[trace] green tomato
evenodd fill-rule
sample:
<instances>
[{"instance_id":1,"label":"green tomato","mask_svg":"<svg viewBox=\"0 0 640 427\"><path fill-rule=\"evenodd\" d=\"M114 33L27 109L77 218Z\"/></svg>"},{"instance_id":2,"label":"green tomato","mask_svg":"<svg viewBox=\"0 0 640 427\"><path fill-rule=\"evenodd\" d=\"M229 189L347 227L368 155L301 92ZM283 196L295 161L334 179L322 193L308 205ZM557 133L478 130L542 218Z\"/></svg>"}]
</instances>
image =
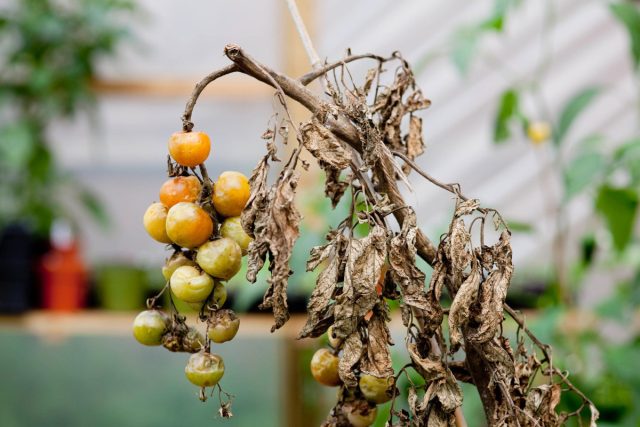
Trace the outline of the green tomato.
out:
<instances>
[{"instance_id":1,"label":"green tomato","mask_svg":"<svg viewBox=\"0 0 640 427\"><path fill-rule=\"evenodd\" d=\"M207 353L200 351L200 352L193 354L189 359L185 369L185 374L188 380L195 385L201 387L210 387L216 385L222 377L225 369L223 360L219 355Z\"/></svg>"},{"instance_id":2,"label":"green tomato","mask_svg":"<svg viewBox=\"0 0 640 427\"><path fill-rule=\"evenodd\" d=\"M209 241L200 246L197 251L196 262L205 272L218 279L227 280L233 277L239 271L241 266L242 252L240 247L234 240L224 237L213 241Z\"/></svg>"},{"instance_id":3,"label":"green tomato","mask_svg":"<svg viewBox=\"0 0 640 427\"><path fill-rule=\"evenodd\" d=\"M377 404L385 403L393 398L395 391L395 381L393 376L385 378L379 378L375 376L367 374L364 374L360 376L359 385L360 390L366 399Z\"/></svg>"},{"instance_id":4,"label":"green tomato","mask_svg":"<svg viewBox=\"0 0 640 427\"><path fill-rule=\"evenodd\" d=\"M212 305L216 305L219 309L224 305L227 299L227 292L226 288L223 283L222 283L214 279L214 286L212 298L211 302L207 300L201 302L193 303L189 303L192 309L199 312L202 308L203 304L208 303Z\"/></svg>"},{"instance_id":5,"label":"green tomato","mask_svg":"<svg viewBox=\"0 0 640 427\"><path fill-rule=\"evenodd\" d=\"M172 275L170 281L170 286L173 293L176 297L183 301L190 303L203 302L209 295L214 287L214 281L210 276L203 272L192 266L181 266L176 269Z\"/></svg>"},{"instance_id":6,"label":"green tomato","mask_svg":"<svg viewBox=\"0 0 640 427\"><path fill-rule=\"evenodd\" d=\"M184 266L186 265L195 267L196 263L188 258L181 252L178 252L166 260L165 264L162 268L162 274L165 280L169 281L172 275L178 267Z\"/></svg>"},{"instance_id":7,"label":"green tomato","mask_svg":"<svg viewBox=\"0 0 640 427\"><path fill-rule=\"evenodd\" d=\"M133 335L137 341L144 345L151 346L156 346L162 344L162 337L168 330L170 322L170 317L162 311L156 310L145 310L138 314L134 320L133 325Z\"/></svg>"},{"instance_id":8,"label":"green tomato","mask_svg":"<svg viewBox=\"0 0 640 427\"><path fill-rule=\"evenodd\" d=\"M222 237L230 238L236 242L242 250L242 254L246 256L247 250L249 245L253 240L244 230L241 223L241 216L233 217L225 219L220 229L220 233Z\"/></svg>"},{"instance_id":9,"label":"green tomato","mask_svg":"<svg viewBox=\"0 0 640 427\"><path fill-rule=\"evenodd\" d=\"M223 310L218 310L212 319L208 329L208 336L214 343L223 343L232 340L238 332L240 320L232 310L225 309Z\"/></svg>"}]
</instances>

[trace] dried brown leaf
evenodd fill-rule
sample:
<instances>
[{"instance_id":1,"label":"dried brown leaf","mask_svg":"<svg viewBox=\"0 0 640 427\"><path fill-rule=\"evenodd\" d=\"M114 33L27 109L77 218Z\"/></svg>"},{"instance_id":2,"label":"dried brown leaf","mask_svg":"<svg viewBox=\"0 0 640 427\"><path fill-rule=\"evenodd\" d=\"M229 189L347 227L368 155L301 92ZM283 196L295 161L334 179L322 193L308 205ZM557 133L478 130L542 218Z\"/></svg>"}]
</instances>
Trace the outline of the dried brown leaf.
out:
<instances>
[{"instance_id":1,"label":"dried brown leaf","mask_svg":"<svg viewBox=\"0 0 640 427\"><path fill-rule=\"evenodd\" d=\"M368 323L368 339L366 345L366 350L361 361L360 368L361 372L375 376L379 378L387 378L394 375L389 346L391 342L390 333L387 326L385 317L380 313L375 313Z\"/></svg>"},{"instance_id":2,"label":"dried brown leaf","mask_svg":"<svg viewBox=\"0 0 640 427\"><path fill-rule=\"evenodd\" d=\"M272 332L282 326L289 318L286 292L288 280L291 273L289 262L295 242L299 234L299 224L301 217L295 206L294 199L299 175L295 172L285 168L277 181L264 195L264 188L259 186L260 192L254 200L250 202L248 213L243 212L243 221L247 227L251 223L254 240L250 245L248 251L248 261L247 280L254 283L258 272L263 266L265 261L269 256L271 276L267 281L269 285L260 308L271 308L274 314L275 324L272 328Z\"/></svg>"},{"instance_id":3,"label":"dried brown leaf","mask_svg":"<svg viewBox=\"0 0 640 427\"><path fill-rule=\"evenodd\" d=\"M331 168L341 170L349 166L351 159L351 151L325 127L315 118L311 121L306 123L300 128L302 142L304 146L320 163L321 167L328 166Z\"/></svg>"},{"instance_id":4,"label":"dried brown leaf","mask_svg":"<svg viewBox=\"0 0 640 427\"><path fill-rule=\"evenodd\" d=\"M474 317L478 325L466 338L473 342L480 343L489 341L494 337L503 319L503 306L513 271L512 257L509 232L505 230L501 235L499 241L494 248L494 259L496 267L482 283L480 289L475 316Z\"/></svg>"},{"instance_id":5,"label":"dried brown leaf","mask_svg":"<svg viewBox=\"0 0 640 427\"><path fill-rule=\"evenodd\" d=\"M358 383L357 379L353 371L353 369L359 362L364 353L365 349L358 331L355 331L346 338L343 345L343 353L339 360L339 364L338 369L340 378L347 387L351 388L355 388Z\"/></svg>"},{"instance_id":6,"label":"dried brown leaf","mask_svg":"<svg viewBox=\"0 0 640 427\"><path fill-rule=\"evenodd\" d=\"M374 226L366 237L361 239L352 239L349 243L346 253L347 258L342 293L336 297L335 320L333 331L336 338L344 338L353 333L363 318L374 306L379 298L376 291L376 285L380 276L386 257L386 228L378 226Z\"/></svg>"},{"instance_id":7,"label":"dried brown leaf","mask_svg":"<svg viewBox=\"0 0 640 427\"><path fill-rule=\"evenodd\" d=\"M416 265L416 249L415 244L417 232L416 217L414 211L410 210L406 216L400 233L391 239L389 243L389 261L391 278L399 287L403 302L403 322L408 326L410 311L414 310L417 317L436 318L440 315L433 307L425 289L425 275Z\"/></svg>"},{"instance_id":8,"label":"dried brown leaf","mask_svg":"<svg viewBox=\"0 0 640 427\"><path fill-rule=\"evenodd\" d=\"M451 305L448 320L450 335L450 352L453 353L460 347L463 337L462 330L466 325L469 319L470 311L471 306L475 303L477 297L481 279L481 272L478 265L474 262L471 272L459 288Z\"/></svg>"},{"instance_id":9,"label":"dried brown leaf","mask_svg":"<svg viewBox=\"0 0 640 427\"><path fill-rule=\"evenodd\" d=\"M340 270L346 245L346 237L340 233L333 233L333 240L324 246L314 247L311 252L311 256L307 264L307 271L315 269L324 260L329 259L329 262L325 268L318 276L315 287L309 300L307 307L308 317L305 325L297 338L314 337L323 333L330 324L328 321L333 319L334 306L331 301L334 292L339 278L343 274Z\"/></svg>"}]
</instances>

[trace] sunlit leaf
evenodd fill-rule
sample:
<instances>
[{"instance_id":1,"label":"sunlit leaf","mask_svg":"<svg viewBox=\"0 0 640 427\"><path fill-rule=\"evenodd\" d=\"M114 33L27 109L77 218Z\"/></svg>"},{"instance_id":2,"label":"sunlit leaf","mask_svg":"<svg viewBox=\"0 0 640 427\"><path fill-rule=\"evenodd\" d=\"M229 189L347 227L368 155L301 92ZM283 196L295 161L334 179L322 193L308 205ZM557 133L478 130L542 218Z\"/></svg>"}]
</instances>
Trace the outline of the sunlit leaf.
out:
<instances>
[{"instance_id":1,"label":"sunlit leaf","mask_svg":"<svg viewBox=\"0 0 640 427\"><path fill-rule=\"evenodd\" d=\"M574 121L582 112L594 99L599 92L599 88L592 87L584 90L575 95L565 106L561 114L560 119L555 130L553 139L556 145L558 145L562 142Z\"/></svg>"},{"instance_id":2,"label":"sunlit leaf","mask_svg":"<svg viewBox=\"0 0 640 427\"><path fill-rule=\"evenodd\" d=\"M636 190L632 188L616 188L605 185L600 188L596 201L596 209L601 214L605 221L611 234L615 248L619 251L623 251L631 240L635 222L638 203L638 195Z\"/></svg>"},{"instance_id":3,"label":"sunlit leaf","mask_svg":"<svg viewBox=\"0 0 640 427\"><path fill-rule=\"evenodd\" d=\"M630 52L636 69L640 63L640 11L637 5L627 2L618 2L620 3L611 4L610 8L613 14L626 28L630 39Z\"/></svg>"},{"instance_id":4,"label":"sunlit leaf","mask_svg":"<svg viewBox=\"0 0 640 427\"><path fill-rule=\"evenodd\" d=\"M497 143L503 142L511 137L511 132L509 127L511 119L518 115L518 106L519 100L518 93L513 89L509 89L503 92L500 99L495 121L494 134L494 142Z\"/></svg>"}]
</instances>

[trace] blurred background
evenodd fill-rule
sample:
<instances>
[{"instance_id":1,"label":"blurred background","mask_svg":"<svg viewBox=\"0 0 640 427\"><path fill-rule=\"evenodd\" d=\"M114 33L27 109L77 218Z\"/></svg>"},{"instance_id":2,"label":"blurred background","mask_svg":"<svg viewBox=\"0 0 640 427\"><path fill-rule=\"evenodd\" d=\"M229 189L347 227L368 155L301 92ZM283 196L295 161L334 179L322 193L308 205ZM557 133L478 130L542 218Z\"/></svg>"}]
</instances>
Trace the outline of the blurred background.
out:
<instances>
[{"instance_id":1,"label":"blurred background","mask_svg":"<svg viewBox=\"0 0 640 427\"><path fill-rule=\"evenodd\" d=\"M271 317L255 312L267 283L247 284L241 273L228 284L231 306L241 314L239 338L216 349L226 360L225 390L235 395L232 420L219 420L214 402L202 404L182 373L187 356L139 346L130 335L130 323L147 298L164 285L160 270L167 252L145 234L141 217L166 178L167 137L181 128L180 115L196 81L227 62L221 51L226 43L237 43L258 60L295 77L310 69L284 1L54 0L1 0L0 9L0 333L0 426L168 426L207 423L241 426L318 425L332 404L335 391L313 383L307 368L312 353L322 342L293 340L304 316L297 313L285 329L269 335ZM640 426L640 311L640 244L637 212L640 187L640 7L637 2L593 0L367 1L297 0L320 56L334 61L350 50L388 55L397 49L413 64L420 86L434 104L423 114L426 152L417 163L440 181L460 183L465 193L502 212L515 231L513 241L516 272L508 302L525 312L529 323L542 340L555 346L554 361L568 371L601 411L601 425ZM207 164L213 178L226 169L249 173L263 153L262 135L274 109L273 91L248 78L232 75L206 89L192 116L197 128L212 136L212 153ZM345 215L323 199L320 173L312 172L297 200L306 219L294 256L290 294L292 310L302 313L316 276L302 273L309 248L321 242L329 226ZM406 197L417 209L420 225L435 241L448 223L454 203L450 195L411 174ZM483 414L474 389L465 386L464 410L471 425ZM395 346L398 368L407 362L401 345ZM368 64L350 66L353 76L364 76ZM562 409L574 409L577 401L561 401ZM402 330L398 326L392 334L402 344Z\"/></svg>"}]
</instances>

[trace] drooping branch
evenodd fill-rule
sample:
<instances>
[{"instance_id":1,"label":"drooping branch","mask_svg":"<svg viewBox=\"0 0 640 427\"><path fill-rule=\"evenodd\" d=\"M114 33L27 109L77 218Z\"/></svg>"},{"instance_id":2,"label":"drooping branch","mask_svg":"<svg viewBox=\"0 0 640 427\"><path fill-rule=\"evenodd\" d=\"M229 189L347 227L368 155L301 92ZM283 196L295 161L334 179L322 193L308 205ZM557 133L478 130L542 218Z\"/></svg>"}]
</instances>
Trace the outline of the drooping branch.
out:
<instances>
[{"instance_id":1,"label":"drooping branch","mask_svg":"<svg viewBox=\"0 0 640 427\"><path fill-rule=\"evenodd\" d=\"M183 125L183 129L190 132L194 125L191 121L191 116L197 100L202 92L206 87L208 85L219 78L234 72L238 71L238 67L234 64L230 64L224 68L214 71L197 83L187 103L182 117Z\"/></svg>"}]
</instances>

